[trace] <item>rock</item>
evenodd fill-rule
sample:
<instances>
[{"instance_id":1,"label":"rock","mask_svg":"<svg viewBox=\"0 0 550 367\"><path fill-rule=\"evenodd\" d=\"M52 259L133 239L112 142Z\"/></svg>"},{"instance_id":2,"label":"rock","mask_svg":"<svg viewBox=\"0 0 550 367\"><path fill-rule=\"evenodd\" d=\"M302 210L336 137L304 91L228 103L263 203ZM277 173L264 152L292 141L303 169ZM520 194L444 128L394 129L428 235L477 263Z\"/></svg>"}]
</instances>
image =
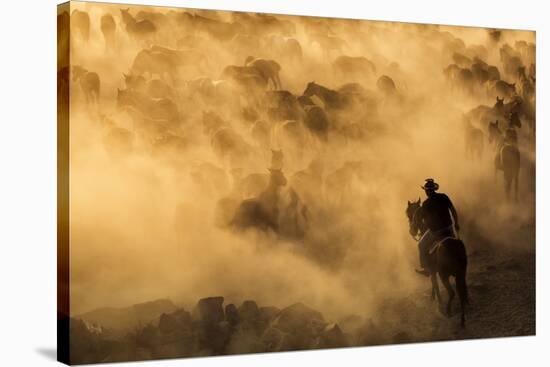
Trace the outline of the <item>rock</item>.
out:
<instances>
[{"instance_id":1,"label":"rock","mask_svg":"<svg viewBox=\"0 0 550 367\"><path fill-rule=\"evenodd\" d=\"M319 338L317 346L319 348L336 348L345 347L349 346L347 338L338 325L334 323L326 326Z\"/></svg>"},{"instance_id":2,"label":"rock","mask_svg":"<svg viewBox=\"0 0 550 367\"><path fill-rule=\"evenodd\" d=\"M282 331L290 333L305 329L311 328L318 329L318 332L322 331L326 324L321 313L310 308L301 303L297 303L282 309L274 321L274 326Z\"/></svg>"},{"instance_id":3,"label":"rock","mask_svg":"<svg viewBox=\"0 0 550 367\"><path fill-rule=\"evenodd\" d=\"M315 347L317 339L327 324L324 319L321 313L310 308L301 303L296 303L282 310L274 320L272 324L273 327L280 330L286 334L283 340L282 350L308 349Z\"/></svg>"},{"instance_id":4,"label":"rock","mask_svg":"<svg viewBox=\"0 0 550 367\"><path fill-rule=\"evenodd\" d=\"M255 330L245 329L239 329L231 335L226 348L226 354L232 354L255 353L264 352L266 349L260 338L256 334Z\"/></svg>"},{"instance_id":5,"label":"rock","mask_svg":"<svg viewBox=\"0 0 550 367\"><path fill-rule=\"evenodd\" d=\"M229 322L225 321L223 306L224 297L209 297L200 299L192 314L192 320L193 330L197 339L199 348L199 355L205 355L222 354L229 338L232 327L230 326Z\"/></svg>"},{"instance_id":6,"label":"rock","mask_svg":"<svg viewBox=\"0 0 550 367\"><path fill-rule=\"evenodd\" d=\"M152 349L159 345L160 345L160 334L158 328L150 324L149 324L144 327L135 333L135 342L137 346L148 349Z\"/></svg>"},{"instance_id":7,"label":"rock","mask_svg":"<svg viewBox=\"0 0 550 367\"><path fill-rule=\"evenodd\" d=\"M260 307L259 309L260 319L267 322L271 322L280 312L280 309L276 307Z\"/></svg>"},{"instance_id":8,"label":"rock","mask_svg":"<svg viewBox=\"0 0 550 367\"><path fill-rule=\"evenodd\" d=\"M138 323L146 323L150 322L156 318L163 313L169 313L178 309L173 303L173 302L167 299L159 299L159 300L137 304L133 305L133 307Z\"/></svg>"},{"instance_id":9,"label":"rock","mask_svg":"<svg viewBox=\"0 0 550 367\"><path fill-rule=\"evenodd\" d=\"M193 319L198 320L210 324L216 324L225 320L223 306L224 298L220 296L221 297L211 297L200 299L196 307L193 312Z\"/></svg>"},{"instance_id":10,"label":"rock","mask_svg":"<svg viewBox=\"0 0 550 367\"><path fill-rule=\"evenodd\" d=\"M199 355L210 355L223 354L225 346L228 341L231 334L231 328L227 322L223 321L217 324L211 324L199 321L194 324L194 335L198 343Z\"/></svg>"},{"instance_id":11,"label":"rock","mask_svg":"<svg viewBox=\"0 0 550 367\"><path fill-rule=\"evenodd\" d=\"M261 338L262 343L266 352L274 352L284 350L282 349L285 333L278 329L274 327L270 327L266 329Z\"/></svg>"},{"instance_id":12,"label":"rock","mask_svg":"<svg viewBox=\"0 0 550 367\"><path fill-rule=\"evenodd\" d=\"M239 308L238 310L241 321L253 322L254 323L258 321L260 314L259 309L255 301L249 300L247 300L243 302L243 303Z\"/></svg>"},{"instance_id":13,"label":"rock","mask_svg":"<svg viewBox=\"0 0 550 367\"><path fill-rule=\"evenodd\" d=\"M260 318L260 314L259 309L255 301L247 300L240 306L238 310L239 314L239 323L237 327L240 331L241 329L244 333L250 331L256 334L258 338L263 330Z\"/></svg>"},{"instance_id":14,"label":"rock","mask_svg":"<svg viewBox=\"0 0 550 367\"><path fill-rule=\"evenodd\" d=\"M160 317L159 320L159 326L158 326L161 333L166 334L170 333L176 330L176 327L175 318L171 315L163 313Z\"/></svg>"},{"instance_id":15,"label":"rock","mask_svg":"<svg viewBox=\"0 0 550 367\"><path fill-rule=\"evenodd\" d=\"M79 319L70 319L70 359L71 363L78 364L97 362L101 358L101 354L106 352L100 350L100 341L97 335L93 334L89 329L84 321Z\"/></svg>"},{"instance_id":16,"label":"rock","mask_svg":"<svg viewBox=\"0 0 550 367\"><path fill-rule=\"evenodd\" d=\"M133 330L140 325L148 323L158 318L163 313L170 313L178 309L170 300L164 299L138 304L129 307L121 308L102 308L91 311L76 317L92 324L97 324L110 329L115 330L123 334Z\"/></svg>"},{"instance_id":17,"label":"rock","mask_svg":"<svg viewBox=\"0 0 550 367\"><path fill-rule=\"evenodd\" d=\"M225 320L230 324L228 325L234 326L238 324L240 320L239 312L234 304L227 304L225 308Z\"/></svg>"},{"instance_id":18,"label":"rock","mask_svg":"<svg viewBox=\"0 0 550 367\"><path fill-rule=\"evenodd\" d=\"M261 334L266 330L269 325L276 317L280 312L280 309L276 307L260 307L259 310L259 333Z\"/></svg>"},{"instance_id":19,"label":"rock","mask_svg":"<svg viewBox=\"0 0 550 367\"><path fill-rule=\"evenodd\" d=\"M192 322L190 313L182 309L170 314L162 314L159 320L158 328L160 332L160 344L164 346L159 353L163 355L171 353L171 352L165 350L172 350L170 344L176 345L178 351L175 356L188 355L192 352L191 346L195 345L193 338ZM183 345L186 347L182 349Z\"/></svg>"},{"instance_id":20,"label":"rock","mask_svg":"<svg viewBox=\"0 0 550 367\"><path fill-rule=\"evenodd\" d=\"M160 316L159 321L159 329L162 334L168 334L176 332L182 330L191 330L191 314L183 309L181 309L169 314L164 313Z\"/></svg>"}]
</instances>

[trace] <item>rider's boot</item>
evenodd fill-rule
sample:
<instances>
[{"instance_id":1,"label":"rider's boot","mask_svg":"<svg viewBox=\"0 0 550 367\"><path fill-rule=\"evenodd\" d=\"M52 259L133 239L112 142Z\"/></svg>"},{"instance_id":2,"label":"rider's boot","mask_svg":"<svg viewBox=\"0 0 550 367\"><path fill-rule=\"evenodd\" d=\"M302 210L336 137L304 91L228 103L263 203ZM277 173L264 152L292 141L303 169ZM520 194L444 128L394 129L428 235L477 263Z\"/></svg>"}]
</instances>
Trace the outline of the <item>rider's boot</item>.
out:
<instances>
[{"instance_id":1,"label":"rider's boot","mask_svg":"<svg viewBox=\"0 0 550 367\"><path fill-rule=\"evenodd\" d=\"M430 275L430 271L428 270L427 263L426 255L421 250L420 253L420 267L419 269L415 269L416 272L421 275L428 276Z\"/></svg>"},{"instance_id":2,"label":"rider's boot","mask_svg":"<svg viewBox=\"0 0 550 367\"><path fill-rule=\"evenodd\" d=\"M430 272L426 268L422 268L420 269L415 269L415 270L418 274L423 275L427 277L430 276Z\"/></svg>"}]
</instances>

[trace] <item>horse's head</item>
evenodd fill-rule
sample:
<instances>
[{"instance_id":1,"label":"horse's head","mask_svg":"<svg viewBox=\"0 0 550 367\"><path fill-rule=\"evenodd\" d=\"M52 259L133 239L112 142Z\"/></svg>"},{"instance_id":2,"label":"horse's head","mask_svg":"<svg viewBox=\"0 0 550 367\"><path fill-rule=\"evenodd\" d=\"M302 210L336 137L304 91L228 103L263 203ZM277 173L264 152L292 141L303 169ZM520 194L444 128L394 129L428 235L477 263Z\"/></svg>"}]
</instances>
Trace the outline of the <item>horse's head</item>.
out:
<instances>
[{"instance_id":1,"label":"horse's head","mask_svg":"<svg viewBox=\"0 0 550 367\"><path fill-rule=\"evenodd\" d=\"M272 168L268 169L270 172L270 183L275 186L278 187L284 186L287 184L287 180L283 173L281 169L273 169Z\"/></svg>"},{"instance_id":2,"label":"horse's head","mask_svg":"<svg viewBox=\"0 0 550 367\"><path fill-rule=\"evenodd\" d=\"M122 18L124 19L128 17L132 17L131 16L129 12L129 8L123 9L121 8L120 10Z\"/></svg>"},{"instance_id":3,"label":"horse's head","mask_svg":"<svg viewBox=\"0 0 550 367\"><path fill-rule=\"evenodd\" d=\"M131 93L127 90L119 89L117 87L117 107L121 108L122 107L128 106L132 106L133 102Z\"/></svg>"},{"instance_id":4,"label":"horse's head","mask_svg":"<svg viewBox=\"0 0 550 367\"><path fill-rule=\"evenodd\" d=\"M141 88L145 85L145 81L146 82L144 77L140 75L127 74L123 73L124 81L127 88L136 90Z\"/></svg>"},{"instance_id":5,"label":"horse's head","mask_svg":"<svg viewBox=\"0 0 550 367\"><path fill-rule=\"evenodd\" d=\"M392 94L396 92L396 87L394 82L392 78L386 75L382 75L377 81L376 84L377 88L383 93L387 95Z\"/></svg>"},{"instance_id":6,"label":"horse's head","mask_svg":"<svg viewBox=\"0 0 550 367\"><path fill-rule=\"evenodd\" d=\"M247 65L256 59L252 56L247 56L244 63L245 66L249 66Z\"/></svg>"},{"instance_id":7,"label":"horse's head","mask_svg":"<svg viewBox=\"0 0 550 367\"><path fill-rule=\"evenodd\" d=\"M283 154L282 149L271 149L272 156L272 160L282 160L283 158Z\"/></svg>"},{"instance_id":8,"label":"horse's head","mask_svg":"<svg viewBox=\"0 0 550 367\"><path fill-rule=\"evenodd\" d=\"M496 102L494 106L495 109L502 109L504 106L504 102L503 104L504 98L499 98L497 95L496 100Z\"/></svg>"},{"instance_id":9,"label":"horse's head","mask_svg":"<svg viewBox=\"0 0 550 367\"><path fill-rule=\"evenodd\" d=\"M408 201L408 205L406 210L406 214L409 221L409 230L410 234L414 237L421 231L419 220L420 219L418 215L416 215L418 211L421 207L421 200L419 197L418 201L414 201L412 202Z\"/></svg>"},{"instance_id":10,"label":"horse's head","mask_svg":"<svg viewBox=\"0 0 550 367\"><path fill-rule=\"evenodd\" d=\"M308 83L305 90L303 94L305 96L310 97L315 94L318 88L318 85L313 81Z\"/></svg>"}]
</instances>

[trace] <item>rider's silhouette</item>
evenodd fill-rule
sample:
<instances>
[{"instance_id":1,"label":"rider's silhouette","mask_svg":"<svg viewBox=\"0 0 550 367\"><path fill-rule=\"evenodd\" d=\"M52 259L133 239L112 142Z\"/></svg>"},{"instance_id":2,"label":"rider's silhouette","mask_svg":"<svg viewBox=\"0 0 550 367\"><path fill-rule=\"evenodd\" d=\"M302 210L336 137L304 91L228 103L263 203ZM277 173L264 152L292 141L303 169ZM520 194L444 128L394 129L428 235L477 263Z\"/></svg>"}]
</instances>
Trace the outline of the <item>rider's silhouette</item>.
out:
<instances>
[{"instance_id":1,"label":"rider's silhouette","mask_svg":"<svg viewBox=\"0 0 550 367\"><path fill-rule=\"evenodd\" d=\"M417 215L420 215L427 229L419 241L419 248L421 269L416 272L427 276L429 275L428 266L428 254L433 244L448 237L456 237L453 228L453 223L457 234L459 230L458 217L457 212L448 196L442 193L437 193L439 186L433 179L428 178L422 187L427 195L427 199L422 204Z\"/></svg>"}]
</instances>

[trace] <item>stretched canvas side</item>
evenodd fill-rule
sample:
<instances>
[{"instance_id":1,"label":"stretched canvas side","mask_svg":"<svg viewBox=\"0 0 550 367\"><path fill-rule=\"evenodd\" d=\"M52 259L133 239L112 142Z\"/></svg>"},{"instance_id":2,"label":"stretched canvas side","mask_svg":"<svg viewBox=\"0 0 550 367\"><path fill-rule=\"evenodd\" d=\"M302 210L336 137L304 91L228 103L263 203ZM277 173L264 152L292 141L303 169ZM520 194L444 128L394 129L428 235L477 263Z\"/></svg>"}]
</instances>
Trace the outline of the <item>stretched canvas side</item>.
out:
<instances>
[{"instance_id":1,"label":"stretched canvas side","mask_svg":"<svg viewBox=\"0 0 550 367\"><path fill-rule=\"evenodd\" d=\"M68 364L70 362L69 341L70 301L69 260L69 110L70 90L69 86L70 64L70 3L57 5L57 341L58 361Z\"/></svg>"}]
</instances>

